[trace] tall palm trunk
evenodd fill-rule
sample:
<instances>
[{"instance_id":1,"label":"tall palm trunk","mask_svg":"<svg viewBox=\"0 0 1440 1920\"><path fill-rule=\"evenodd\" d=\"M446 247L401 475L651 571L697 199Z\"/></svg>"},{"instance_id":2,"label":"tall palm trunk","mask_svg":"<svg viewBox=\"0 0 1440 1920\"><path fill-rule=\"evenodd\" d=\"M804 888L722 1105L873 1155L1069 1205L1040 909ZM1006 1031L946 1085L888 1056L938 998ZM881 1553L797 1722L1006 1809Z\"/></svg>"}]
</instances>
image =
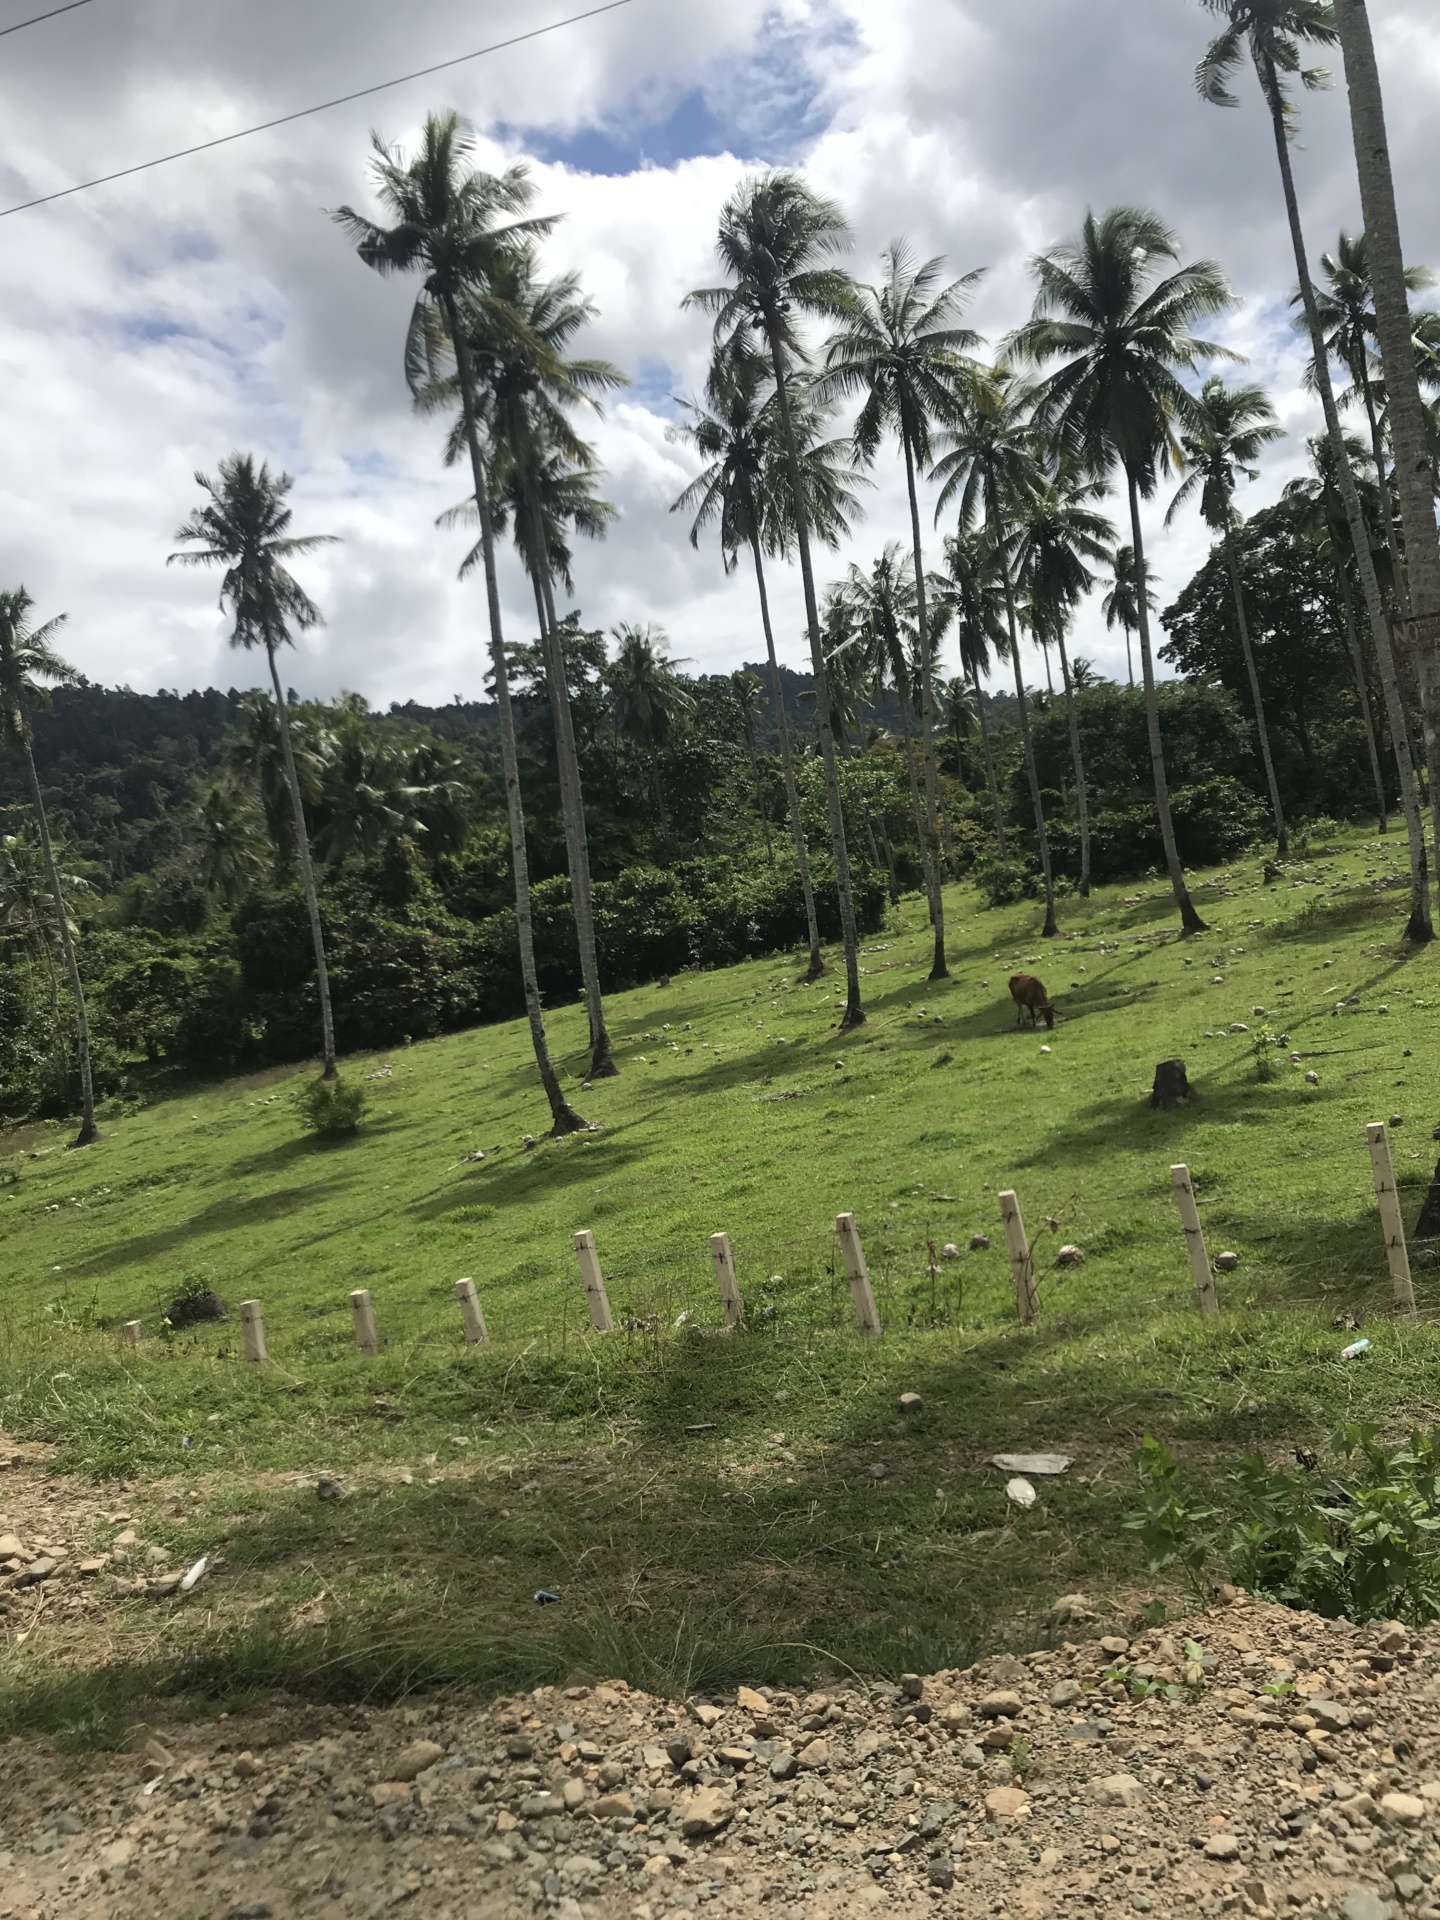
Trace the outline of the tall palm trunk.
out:
<instances>
[{"instance_id":1,"label":"tall palm trunk","mask_svg":"<svg viewBox=\"0 0 1440 1920\"><path fill-rule=\"evenodd\" d=\"M930 885L930 864L926 851L926 824L915 766L913 736L910 722L909 703L905 689L897 683L896 690L909 786L916 829L922 856L922 864L926 879L926 888L933 920L934 906L933 890Z\"/></svg>"},{"instance_id":2,"label":"tall palm trunk","mask_svg":"<svg viewBox=\"0 0 1440 1920\"><path fill-rule=\"evenodd\" d=\"M527 848L514 720L504 649L492 513L478 432L474 374L467 341L451 296L444 300L446 322L456 360L467 445L470 456L480 523L490 637L490 649L500 727L503 772L511 846L522 982L532 1040L540 1077L551 1110L554 1135L561 1136L585 1129L588 1123L570 1106L563 1093L548 1049L536 968Z\"/></svg>"},{"instance_id":3,"label":"tall palm trunk","mask_svg":"<svg viewBox=\"0 0 1440 1920\"><path fill-rule=\"evenodd\" d=\"M751 546L755 567L770 678L780 743L782 768L787 805L806 913L809 959L805 978L809 981L817 980L825 971L804 828L800 810L790 733L773 633L762 551L752 512L749 516L752 525Z\"/></svg>"},{"instance_id":4,"label":"tall palm trunk","mask_svg":"<svg viewBox=\"0 0 1440 1920\"><path fill-rule=\"evenodd\" d=\"M1365 728L1368 751L1376 794L1378 831L1382 834L1388 833L1388 807L1364 660L1356 623L1352 589L1343 560L1337 552L1334 561L1340 588L1345 636L1355 678L1357 695Z\"/></svg>"},{"instance_id":5,"label":"tall palm trunk","mask_svg":"<svg viewBox=\"0 0 1440 1920\"><path fill-rule=\"evenodd\" d=\"M1020 716L1024 761L1031 795L1045 894L1046 908L1042 936L1047 938L1059 935L1055 909L1053 870L1024 683L1019 646L1018 622L1008 560L1004 555L998 526L996 532L996 550L999 554L1012 662Z\"/></svg>"},{"instance_id":6,"label":"tall palm trunk","mask_svg":"<svg viewBox=\"0 0 1440 1920\"><path fill-rule=\"evenodd\" d=\"M322 1024L323 1078L328 1081L336 1078L338 1073L329 977L309 836L295 758L286 697L281 683L274 645L267 645L267 654L277 710L302 885L312 937Z\"/></svg>"},{"instance_id":7,"label":"tall palm trunk","mask_svg":"<svg viewBox=\"0 0 1440 1920\"><path fill-rule=\"evenodd\" d=\"M63 953L74 1005L82 1108L81 1130L72 1144L76 1149L91 1144L99 1137L95 1111L88 1014L58 868L55 857L37 771L27 735L22 734L27 780L40 838L43 858L54 904Z\"/></svg>"},{"instance_id":8,"label":"tall palm trunk","mask_svg":"<svg viewBox=\"0 0 1440 1920\"><path fill-rule=\"evenodd\" d=\"M984 699L977 669L971 668L971 680L976 696L986 780L992 807L998 852L1001 858L1005 858L1006 848L1004 823L988 723L985 712Z\"/></svg>"},{"instance_id":9,"label":"tall palm trunk","mask_svg":"<svg viewBox=\"0 0 1440 1920\"><path fill-rule=\"evenodd\" d=\"M935 746L935 736L931 637L929 627L914 453L908 430L902 431L911 526L916 596L920 673L922 752L925 776L926 820L922 846L934 937L934 954L929 980L949 978L945 948L944 911L941 868L939 775Z\"/></svg>"},{"instance_id":10,"label":"tall palm trunk","mask_svg":"<svg viewBox=\"0 0 1440 1920\"><path fill-rule=\"evenodd\" d=\"M761 827L768 865L774 865L775 857L770 825L766 808L757 746L752 719L746 719L744 727L747 751L752 771L752 780L757 814Z\"/></svg>"},{"instance_id":11,"label":"tall palm trunk","mask_svg":"<svg viewBox=\"0 0 1440 1920\"><path fill-rule=\"evenodd\" d=\"M1430 913L1428 857L1411 744L1388 625L1356 482L1350 466L1329 369L1328 353L1312 284L1291 163L1283 94L1275 67L1267 61L1260 74L1262 89L1270 113L1301 297L1311 345L1316 384L1322 404L1336 482L1345 511L1372 636L1396 760L1411 870L1410 912L1405 934L1414 943L1434 939Z\"/></svg>"},{"instance_id":12,"label":"tall palm trunk","mask_svg":"<svg viewBox=\"0 0 1440 1920\"><path fill-rule=\"evenodd\" d=\"M873 818L867 801L861 810L871 864L878 873L882 863L880 849L877 842ZM899 903L899 891L889 839L882 816L881 831L884 838L884 862L887 874L888 895L892 906ZM848 764L853 762L854 754L842 719L836 730L837 745L842 759Z\"/></svg>"},{"instance_id":13,"label":"tall palm trunk","mask_svg":"<svg viewBox=\"0 0 1440 1920\"><path fill-rule=\"evenodd\" d=\"M1078 714L1062 626L1056 626L1056 638L1059 652L1076 791L1081 853L1081 870L1079 890L1082 897L1089 898L1091 886L1091 847L1087 789L1078 722Z\"/></svg>"},{"instance_id":14,"label":"tall palm trunk","mask_svg":"<svg viewBox=\"0 0 1440 1920\"><path fill-rule=\"evenodd\" d=\"M1145 709L1158 819L1166 864L1184 932L1188 934L1208 930L1191 901L1174 831L1153 666L1148 610L1144 588L1147 577L1139 504L1139 490L1135 474L1127 468L1126 476L1137 577L1141 584L1137 610Z\"/></svg>"},{"instance_id":15,"label":"tall palm trunk","mask_svg":"<svg viewBox=\"0 0 1440 1920\"><path fill-rule=\"evenodd\" d=\"M1396 485L1405 540L1409 605L1406 613L1426 724L1432 807L1440 831L1440 793L1437 789L1435 737L1440 728L1440 547L1435 518L1436 469L1426 412L1416 374L1410 314L1381 87L1365 0L1336 0L1335 19L1343 53L1379 343L1385 376Z\"/></svg>"},{"instance_id":16,"label":"tall palm trunk","mask_svg":"<svg viewBox=\"0 0 1440 1920\"><path fill-rule=\"evenodd\" d=\"M1254 656L1242 580L1232 527L1227 524L1223 534L1225 556L1234 600L1239 638L1251 691L1259 744L1277 834L1277 856L1282 859L1288 854L1288 836L1269 739L1259 679Z\"/></svg>"},{"instance_id":17,"label":"tall palm trunk","mask_svg":"<svg viewBox=\"0 0 1440 1920\"><path fill-rule=\"evenodd\" d=\"M830 712L828 682L809 542L808 517L790 402L785 354L777 323L767 329L779 404L788 478L791 491L811 653L816 706L816 723L821 749L847 976L847 1002L839 1027L847 1031L864 1023L858 962L858 944L849 858Z\"/></svg>"},{"instance_id":18,"label":"tall palm trunk","mask_svg":"<svg viewBox=\"0 0 1440 1920\"><path fill-rule=\"evenodd\" d=\"M1127 665L1128 685L1133 690L1135 682L1134 677L1132 641L1132 630L1126 622L1124 628L1127 652Z\"/></svg>"},{"instance_id":19,"label":"tall palm trunk","mask_svg":"<svg viewBox=\"0 0 1440 1920\"><path fill-rule=\"evenodd\" d=\"M587 827L567 676L556 616L552 579L543 557L546 552L544 524L528 460L524 481L532 531L532 547L536 557L536 589L542 651L555 742L573 910L592 1054L589 1076L592 1080L618 1076L604 1015L593 910Z\"/></svg>"}]
</instances>

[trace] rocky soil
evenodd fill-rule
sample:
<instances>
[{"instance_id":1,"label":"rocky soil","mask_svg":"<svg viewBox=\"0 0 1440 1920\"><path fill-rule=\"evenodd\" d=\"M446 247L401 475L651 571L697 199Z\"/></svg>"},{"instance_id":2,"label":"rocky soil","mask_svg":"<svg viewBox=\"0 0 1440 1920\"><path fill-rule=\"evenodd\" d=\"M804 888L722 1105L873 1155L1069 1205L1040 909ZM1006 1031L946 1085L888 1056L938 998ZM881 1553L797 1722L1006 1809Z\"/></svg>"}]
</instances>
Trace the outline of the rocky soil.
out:
<instances>
[{"instance_id":1,"label":"rocky soil","mask_svg":"<svg viewBox=\"0 0 1440 1920\"><path fill-rule=\"evenodd\" d=\"M1057 1648L893 1685L839 1686L803 1697L761 1690L671 1704L614 1683L551 1689L479 1708L445 1700L382 1713L278 1706L243 1717L135 1729L127 1752L71 1760L30 1739L0 1744L0 1920L253 1920L414 1912L432 1920L675 1920L701 1909L712 1916L992 1915L1031 1920L1089 1915L1315 1914L1342 1920L1440 1920L1440 1633L1326 1622L1239 1597L1186 1623L1126 1639L1102 1634L1080 1596L1057 1603Z\"/></svg>"}]
</instances>

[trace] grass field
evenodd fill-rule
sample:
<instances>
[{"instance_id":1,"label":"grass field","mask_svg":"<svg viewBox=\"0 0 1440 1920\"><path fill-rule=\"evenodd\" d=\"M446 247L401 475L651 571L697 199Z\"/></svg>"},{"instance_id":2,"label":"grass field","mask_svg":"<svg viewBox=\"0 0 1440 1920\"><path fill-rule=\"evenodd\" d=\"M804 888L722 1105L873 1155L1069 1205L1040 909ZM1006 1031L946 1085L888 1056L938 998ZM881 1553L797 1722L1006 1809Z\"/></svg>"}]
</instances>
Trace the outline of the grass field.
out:
<instances>
[{"instance_id":1,"label":"grass field","mask_svg":"<svg viewBox=\"0 0 1440 1920\"><path fill-rule=\"evenodd\" d=\"M117 1602L102 1658L56 1628L0 1650L0 1728L112 1714L149 1690L227 1699L260 1686L330 1696L452 1681L507 1686L604 1669L652 1686L938 1666L1031 1634L1057 1591L1130 1591L1142 1576L1122 1518L1133 1489L1128 1453L1148 1429L1212 1475L1247 1445L1309 1440L1344 1413L1402 1423L1436 1418L1440 1274L1417 1262L1418 1317L1393 1322L1363 1124L1397 1115L1396 1166L1412 1223L1431 1172L1440 1068L1440 954L1402 949L1404 843L1344 834L1265 887L1257 859L1196 879L1209 934L1182 942L1159 883L1066 903L1063 940L1042 948L1032 907L988 911L964 888L949 895L953 980L928 986L923 909L913 900L864 954L868 1026L841 1037L835 976L809 988L783 959L615 996L609 1007L623 1077L574 1096L599 1132L525 1149L545 1120L522 1025L491 1028L345 1065L370 1079L371 1115L354 1142L324 1147L301 1134L290 1073L187 1090L107 1121L100 1145L72 1156L55 1127L0 1142L19 1179L0 1190L0 1428L54 1444L58 1470L192 1495L183 1518L158 1512L148 1536L224 1559L204 1605L176 1609L157 1647L154 1602ZM1238 1252L1217 1321L1198 1317L1168 1167L1189 1162L1211 1248ZM1016 1187L1035 1243L1043 1316L1032 1330L1017 1326L996 1194ZM858 1338L832 1229L839 1211L856 1213L886 1330L880 1343ZM985 1456L1018 1446L1061 1446L1077 1464L1020 1514ZM594 1229L620 1331L591 1338L571 1241ZM1054 1034L1017 1032L1004 983L1017 962L1042 974L1061 1014ZM731 1233L751 1330L723 1338L707 1239ZM232 1305L228 1320L166 1341L159 1320L176 1291L203 1280ZM1168 1115L1145 1101L1156 1061L1185 1057L1196 1097ZM240 1359L236 1304L263 1301L272 1364L259 1370ZM385 1349L377 1360L355 1353L347 1293L371 1289ZM494 1344L464 1347L453 1283L475 1277ZM551 1016L558 1055L576 1080L585 1060L579 1006ZM328 1506L287 1474L342 1472L352 1497ZM1372 1352L1346 1364L1340 1310L1365 1316ZM119 1327L138 1316L147 1344L122 1351ZM1055 1268L1062 1240L1085 1250L1079 1268Z\"/></svg>"}]
</instances>

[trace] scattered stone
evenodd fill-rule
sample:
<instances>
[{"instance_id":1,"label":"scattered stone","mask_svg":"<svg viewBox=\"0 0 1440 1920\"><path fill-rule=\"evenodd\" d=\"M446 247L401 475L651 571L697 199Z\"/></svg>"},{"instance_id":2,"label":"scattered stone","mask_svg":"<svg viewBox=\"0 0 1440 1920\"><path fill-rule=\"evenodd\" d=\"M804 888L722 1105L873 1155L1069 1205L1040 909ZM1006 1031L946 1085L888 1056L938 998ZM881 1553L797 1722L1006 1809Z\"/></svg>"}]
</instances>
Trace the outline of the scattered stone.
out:
<instances>
[{"instance_id":1,"label":"scattered stone","mask_svg":"<svg viewBox=\"0 0 1440 1920\"><path fill-rule=\"evenodd\" d=\"M681 1833L687 1838L705 1837L718 1831L729 1823L734 1815L735 1803L732 1797L718 1789L706 1787L685 1796L679 1808L679 1824Z\"/></svg>"},{"instance_id":2,"label":"scattered stone","mask_svg":"<svg viewBox=\"0 0 1440 1920\"><path fill-rule=\"evenodd\" d=\"M1226 1250L1216 1255L1215 1264L1220 1271L1231 1272L1238 1268L1239 1258L1237 1252Z\"/></svg>"},{"instance_id":3,"label":"scattered stone","mask_svg":"<svg viewBox=\"0 0 1440 1920\"><path fill-rule=\"evenodd\" d=\"M1023 1711L1023 1703L1019 1694L1009 1690L996 1690L986 1695L980 1702L976 1710L983 1719L1015 1718Z\"/></svg>"},{"instance_id":4,"label":"scattered stone","mask_svg":"<svg viewBox=\"0 0 1440 1920\"><path fill-rule=\"evenodd\" d=\"M1028 1819L1031 1811L1031 1803L1028 1795L1021 1789L1013 1787L998 1787L987 1793L984 1801L987 1817L990 1821L997 1824L1017 1822Z\"/></svg>"},{"instance_id":5,"label":"scattered stone","mask_svg":"<svg viewBox=\"0 0 1440 1920\"><path fill-rule=\"evenodd\" d=\"M1070 1268L1079 1266L1084 1260L1084 1252L1078 1245L1066 1244L1059 1249L1056 1258L1056 1266Z\"/></svg>"},{"instance_id":6,"label":"scattered stone","mask_svg":"<svg viewBox=\"0 0 1440 1920\"><path fill-rule=\"evenodd\" d=\"M1128 1808L1138 1806L1145 1797L1144 1790L1139 1780L1129 1774L1119 1773L1091 1782L1091 1794L1101 1805Z\"/></svg>"},{"instance_id":7,"label":"scattered stone","mask_svg":"<svg viewBox=\"0 0 1440 1920\"><path fill-rule=\"evenodd\" d=\"M1073 1705L1082 1698L1082 1689L1079 1683L1073 1680L1065 1680L1058 1683L1052 1690L1047 1703L1053 1708L1062 1709Z\"/></svg>"},{"instance_id":8,"label":"scattered stone","mask_svg":"<svg viewBox=\"0 0 1440 1920\"><path fill-rule=\"evenodd\" d=\"M795 1778L799 1770L799 1761L793 1753L787 1752L774 1756L770 1765L770 1776L778 1782L786 1782Z\"/></svg>"},{"instance_id":9,"label":"scattered stone","mask_svg":"<svg viewBox=\"0 0 1440 1920\"><path fill-rule=\"evenodd\" d=\"M803 1747L797 1756L798 1766L803 1769L813 1771L824 1769L829 1766L830 1752L828 1742L822 1738L816 1738Z\"/></svg>"},{"instance_id":10,"label":"scattered stone","mask_svg":"<svg viewBox=\"0 0 1440 1920\"><path fill-rule=\"evenodd\" d=\"M338 1478L322 1474L316 1482L316 1495L321 1502L339 1502L346 1496L343 1484Z\"/></svg>"},{"instance_id":11,"label":"scattered stone","mask_svg":"<svg viewBox=\"0 0 1440 1920\"><path fill-rule=\"evenodd\" d=\"M1240 1840L1232 1833L1218 1833L1206 1840L1203 1846L1203 1852L1206 1858L1216 1861L1227 1862L1237 1860L1240 1852Z\"/></svg>"},{"instance_id":12,"label":"scattered stone","mask_svg":"<svg viewBox=\"0 0 1440 1920\"><path fill-rule=\"evenodd\" d=\"M1401 1792L1390 1792L1383 1795L1379 1803L1382 1813L1393 1823L1404 1826L1418 1825L1426 1816L1429 1810L1424 1799Z\"/></svg>"},{"instance_id":13,"label":"scattered stone","mask_svg":"<svg viewBox=\"0 0 1440 1920\"><path fill-rule=\"evenodd\" d=\"M941 1258L945 1261L954 1261L961 1259L961 1251L958 1245L954 1243L945 1243L941 1250Z\"/></svg>"},{"instance_id":14,"label":"scattered stone","mask_svg":"<svg viewBox=\"0 0 1440 1920\"><path fill-rule=\"evenodd\" d=\"M398 1757L391 1771L393 1780L401 1782L413 1782L424 1772L444 1758L444 1748L432 1740L420 1740L405 1748Z\"/></svg>"},{"instance_id":15,"label":"scattered stone","mask_svg":"<svg viewBox=\"0 0 1440 1920\"><path fill-rule=\"evenodd\" d=\"M969 1244L971 1251L987 1250L990 1246L989 1236L983 1233L974 1233L970 1239Z\"/></svg>"},{"instance_id":16,"label":"scattered stone","mask_svg":"<svg viewBox=\"0 0 1440 1920\"><path fill-rule=\"evenodd\" d=\"M1392 1903L1367 1890L1358 1890L1348 1895L1342 1900L1339 1911L1342 1920L1396 1920L1396 1909Z\"/></svg>"},{"instance_id":17,"label":"scattered stone","mask_svg":"<svg viewBox=\"0 0 1440 1920\"><path fill-rule=\"evenodd\" d=\"M589 1804L588 1811L593 1817L601 1821L615 1819L633 1820L635 1813L635 1802L628 1794L611 1792L602 1795Z\"/></svg>"}]
</instances>

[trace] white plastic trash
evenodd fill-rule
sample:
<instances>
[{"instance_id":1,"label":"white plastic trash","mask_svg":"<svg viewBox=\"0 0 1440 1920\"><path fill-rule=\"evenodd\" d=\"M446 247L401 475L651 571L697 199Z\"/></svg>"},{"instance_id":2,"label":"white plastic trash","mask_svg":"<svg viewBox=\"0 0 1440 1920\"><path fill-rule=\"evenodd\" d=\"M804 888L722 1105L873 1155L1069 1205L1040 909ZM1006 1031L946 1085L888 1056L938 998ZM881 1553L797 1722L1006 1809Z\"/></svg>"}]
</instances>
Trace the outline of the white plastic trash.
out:
<instances>
[{"instance_id":1,"label":"white plastic trash","mask_svg":"<svg viewBox=\"0 0 1440 1920\"><path fill-rule=\"evenodd\" d=\"M1055 1453L1027 1453L1023 1454L1001 1453L991 1457L991 1464L997 1468L1011 1473L1044 1477L1062 1475L1073 1463L1072 1457Z\"/></svg>"},{"instance_id":2,"label":"white plastic trash","mask_svg":"<svg viewBox=\"0 0 1440 1920\"><path fill-rule=\"evenodd\" d=\"M1025 1510L1032 1508L1036 1504L1037 1492L1027 1479L1017 1476L1008 1482L1006 1488L1007 1498L1014 1504Z\"/></svg>"}]
</instances>

